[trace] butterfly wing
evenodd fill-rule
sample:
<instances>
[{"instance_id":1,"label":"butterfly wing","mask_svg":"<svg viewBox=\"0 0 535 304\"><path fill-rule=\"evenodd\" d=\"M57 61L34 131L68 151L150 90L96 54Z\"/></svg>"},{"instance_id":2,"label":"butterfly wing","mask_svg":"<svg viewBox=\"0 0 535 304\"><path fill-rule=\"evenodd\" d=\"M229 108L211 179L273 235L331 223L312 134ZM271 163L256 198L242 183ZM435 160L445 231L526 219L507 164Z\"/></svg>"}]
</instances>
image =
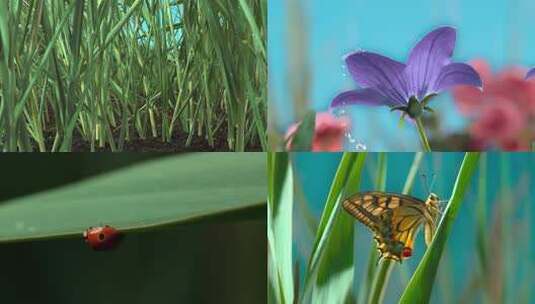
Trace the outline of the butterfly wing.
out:
<instances>
[{"instance_id":1,"label":"butterfly wing","mask_svg":"<svg viewBox=\"0 0 535 304\"><path fill-rule=\"evenodd\" d=\"M382 233L384 224L383 215L388 208L386 207L388 198L378 192L368 192L364 193L358 193L347 199L343 203L344 209L369 228L375 233Z\"/></svg>"},{"instance_id":2,"label":"butterfly wing","mask_svg":"<svg viewBox=\"0 0 535 304\"><path fill-rule=\"evenodd\" d=\"M413 200L402 199L400 206L393 211L394 213L392 220L393 239L401 242L408 248L412 250L416 234L421 224L425 223L425 204L417 202Z\"/></svg>"},{"instance_id":3,"label":"butterfly wing","mask_svg":"<svg viewBox=\"0 0 535 304\"><path fill-rule=\"evenodd\" d=\"M425 202L416 198L410 196L393 193L379 192L362 192L354 195L344 201L343 208L372 230L374 234L378 249L384 257L399 261L408 249L408 257L412 251L415 236L421 224L426 224L426 240L429 232L432 237L433 225L427 221L426 207Z\"/></svg>"},{"instance_id":4,"label":"butterfly wing","mask_svg":"<svg viewBox=\"0 0 535 304\"><path fill-rule=\"evenodd\" d=\"M426 245L428 246L430 245L436 229L434 224L426 223L424 226L424 232Z\"/></svg>"}]
</instances>

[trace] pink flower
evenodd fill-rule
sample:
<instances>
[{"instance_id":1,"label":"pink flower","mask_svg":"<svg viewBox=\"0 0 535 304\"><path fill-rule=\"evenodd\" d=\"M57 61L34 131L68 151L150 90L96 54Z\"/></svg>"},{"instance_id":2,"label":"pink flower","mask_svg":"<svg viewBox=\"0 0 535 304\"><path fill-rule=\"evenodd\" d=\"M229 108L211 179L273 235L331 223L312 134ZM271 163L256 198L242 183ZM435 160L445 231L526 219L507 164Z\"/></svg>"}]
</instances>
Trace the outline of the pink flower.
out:
<instances>
[{"instance_id":1,"label":"pink flower","mask_svg":"<svg viewBox=\"0 0 535 304\"><path fill-rule=\"evenodd\" d=\"M349 129L350 123L347 118L338 118L327 112L320 112L316 114L315 128L311 151L317 152L326 151L330 152L343 151L343 146L344 136ZM293 138L301 123L299 122L289 127L285 137L287 141L286 149L291 151L291 145Z\"/></svg>"},{"instance_id":2,"label":"pink flower","mask_svg":"<svg viewBox=\"0 0 535 304\"><path fill-rule=\"evenodd\" d=\"M502 149L506 151L529 151L530 147L527 143L527 141L521 139L517 137L518 138L513 138L507 139L499 143L499 144L501 148Z\"/></svg>"},{"instance_id":3,"label":"pink flower","mask_svg":"<svg viewBox=\"0 0 535 304\"><path fill-rule=\"evenodd\" d=\"M475 112L479 108L483 102L484 98L483 91L477 89L470 86L459 86L453 90L453 95L457 105L461 113L468 116ZM492 77L490 67L485 60L473 60L470 64L479 74L482 80L485 92L487 91L487 87L492 80Z\"/></svg>"},{"instance_id":4,"label":"pink flower","mask_svg":"<svg viewBox=\"0 0 535 304\"><path fill-rule=\"evenodd\" d=\"M454 98L461 113L467 116L474 116L480 111L482 106L492 100L506 100L513 103L524 110L526 114L535 115L535 81L524 80L525 69L514 67L508 68L496 74L492 74L489 65L483 60L474 60L471 64L475 70L479 73L483 81L483 92L468 86L459 87L453 91Z\"/></svg>"},{"instance_id":5,"label":"pink flower","mask_svg":"<svg viewBox=\"0 0 535 304\"><path fill-rule=\"evenodd\" d=\"M470 128L470 132L477 140L504 142L510 142L519 135L526 126L527 121L525 116L512 101L504 99L497 99L495 100L489 100L485 105L480 108L481 110L476 120Z\"/></svg>"},{"instance_id":6,"label":"pink flower","mask_svg":"<svg viewBox=\"0 0 535 304\"><path fill-rule=\"evenodd\" d=\"M480 74L483 81L483 91L476 90L470 87L460 87L454 90L453 94L457 105L461 113L473 119L473 124L468 128L475 146L482 147L493 145L505 150L528 150L531 142L534 138L535 134L532 127L535 120L535 80L524 80L525 70L517 67L511 67L494 74L492 73L488 64L483 60L477 60L471 63L475 70Z\"/></svg>"}]
</instances>

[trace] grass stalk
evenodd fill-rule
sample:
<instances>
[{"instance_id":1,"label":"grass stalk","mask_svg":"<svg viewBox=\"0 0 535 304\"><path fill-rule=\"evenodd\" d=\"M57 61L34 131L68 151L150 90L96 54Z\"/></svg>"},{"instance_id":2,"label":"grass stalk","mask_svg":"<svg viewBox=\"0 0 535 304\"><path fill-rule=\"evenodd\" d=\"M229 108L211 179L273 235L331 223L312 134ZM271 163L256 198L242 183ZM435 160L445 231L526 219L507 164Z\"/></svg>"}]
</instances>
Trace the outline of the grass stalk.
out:
<instances>
[{"instance_id":1,"label":"grass stalk","mask_svg":"<svg viewBox=\"0 0 535 304\"><path fill-rule=\"evenodd\" d=\"M352 280L353 258L352 249L353 231L353 225L352 218L348 215L340 212L341 198L359 189L360 179L366 155L365 153L353 153L345 152L342 157L334 178L323 210L305 275L303 290L299 297L299 303L309 302L308 298L313 296L310 291L314 291L316 298L333 300L328 295L345 296L349 291ZM339 277L342 276L343 282L328 281ZM321 285L321 289L318 293L316 284ZM336 245L329 245L333 240ZM337 255L341 258L332 258ZM335 265L328 264L334 261ZM346 245L341 247L341 242ZM351 244L345 244L348 240Z\"/></svg>"},{"instance_id":2,"label":"grass stalk","mask_svg":"<svg viewBox=\"0 0 535 304\"><path fill-rule=\"evenodd\" d=\"M292 266L292 235L293 193L294 188L293 183L293 175L288 153L268 153L268 241L270 250L269 255L268 267L270 271L268 280L270 288L273 292L270 298L273 302L280 303L293 303L294 296Z\"/></svg>"},{"instance_id":3,"label":"grass stalk","mask_svg":"<svg viewBox=\"0 0 535 304\"><path fill-rule=\"evenodd\" d=\"M367 303L372 304L383 303L384 294L394 263L390 260L382 260L379 265L371 286L370 293ZM415 155L404 185L402 192L402 194L409 194L412 188L418 171L420 167L421 163L423 159L424 153L418 151Z\"/></svg>"},{"instance_id":4,"label":"grass stalk","mask_svg":"<svg viewBox=\"0 0 535 304\"><path fill-rule=\"evenodd\" d=\"M375 242L373 242L370 248L370 252L368 256L368 262L363 282L360 286L358 294L358 299L357 303L367 303L368 301L369 291L373 283L375 272L376 274L378 254L375 246ZM378 191L386 191L387 166L388 168L387 154L383 152L378 154L378 160L377 173L375 183L375 189Z\"/></svg>"},{"instance_id":5,"label":"grass stalk","mask_svg":"<svg viewBox=\"0 0 535 304\"><path fill-rule=\"evenodd\" d=\"M467 152L461 164L450 198L431 244L425 253L416 270L404 291L400 299L400 303L428 303L430 299L432 289L434 285L434 281L441 257L443 251L457 215L464 198L464 195L470 184L473 175L479 163L479 153L475 153Z\"/></svg>"}]
</instances>

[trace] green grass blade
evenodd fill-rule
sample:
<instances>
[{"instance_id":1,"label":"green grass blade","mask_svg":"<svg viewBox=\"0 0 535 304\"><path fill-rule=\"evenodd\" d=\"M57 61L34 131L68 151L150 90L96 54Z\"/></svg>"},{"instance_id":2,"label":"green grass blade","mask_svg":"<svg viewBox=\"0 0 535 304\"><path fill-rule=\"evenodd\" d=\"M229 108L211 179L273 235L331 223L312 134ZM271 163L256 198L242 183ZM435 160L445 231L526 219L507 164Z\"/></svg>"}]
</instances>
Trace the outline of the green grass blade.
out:
<instances>
[{"instance_id":1,"label":"green grass blade","mask_svg":"<svg viewBox=\"0 0 535 304\"><path fill-rule=\"evenodd\" d=\"M472 176L478 165L479 157L479 153L466 153L462 163L449 201L444 212L444 215L438 226L437 231L430 246L426 251L408 285L401 296L400 303L429 303L430 298L442 252L444 248L467 189L470 183Z\"/></svg>"},{"instance_id":2,"label":"green grass blade","mask_svg":"<svg viewBox=\"0 0 535 304\"><path fill-rule=\"evenodd\" d=\"M487 203L487 154L483 153L480 160L478 184L478 196L476 208L476 243L477 253L479 257L480 266L483 274L486 274L488 269L488 249L487 238L488 232L486 217L487 219L487 212L486 207Z\"/></svg>"},{"instance_id":3,"label":"green grass blade","mask_svg":"<svg viewBox=\"0 0 535 304\"><path fill-rule=\"evenodd\" d=\"M350 166L354 161L355 155L348 153L344 153L339 165L330 189L320 221L317 232L308 266L308 270L314 268L318 260L318 254L319 244L325 235L325 231L329 222L337 200L339 199L348 176Z\"/></svg>"},{"instance_id":4,"label":"green grass blade","mask_svg":"<svg viewBox=\"0 0 535 304\"><path fill-rule=\"evenodd\" d=\"M379 266L374 277L373 282L371 286L370 292L370 296L368 298L368 303L373 304L382 303L385 291L387 287L391 271L394 264L391 260L383 260ZM424 153L418 151L415 155L404 185L402 193L405 194L409 194L411 190L414 183L415 178L420 167L424 154Z\"/></svg>"},{"instance_id":5,"label":"green grass blade","mask_svg":"<svg viewBox=\"0 0 535 304\"><path fill-rule=\"evenodd\" d=\"M315 282L317 271L321 256L326 245L330 232L333 228L336 216L338 215L339 200L343 196L345 187L349 180L357 181L355 174L360 175L362 168L362 163L366 154L348 153L344 153L341 160L333 180L318 227L316 234L315 239L304 280L304 288L300 296L300 302L303 302L306 297L310 296L309 291ZM351 172L357 167L358 172Z\"/></svg>"},{"instance_id":6,"label":"green grass blade","mask_svg":"<svg viewBox=\"0 0 535 304\"><path fill-rule=\"evenodd\" d=\"M316 118L316 113L313 111L308 111L305 116L303 120L299 125L296 132L291 141L291 151L310 151L312 148L313 139L315 130Z\"/></svg>"},{"instance_id":7,"label":"green grass blade","mask_svg":"<svg viewBox=\"0 0 535 304\"><path fill-rule=\"evenodd\" d=\"M15 107L14 114L15 121L17 120L23 112L26 102L30 96L31 90L38 79L37 75L44 71L44 67L47 62L55 44L57 39L59 38L64 26L67 22L69 18L71 11L73 11L75 2L73 2L67 7L67 11L62 18L53 35L48 42L48 44L36 69L38 72L33 74L30 81L28 85L25 89L23 94L20 100Z\"/></svg>"},{"instance_id":8,"label":"green grass blade","mask_svg":"<svg viewBox=\"0 0 535 304\"><path fill-rule=\"evenodd\" d=\"M87 227L108 224L125 231L143 229L162 225L193 221L219 214L237 211L246 208L264 208L267 190L266 183L266 162L265 155L260 153L200 153L164 158L96 177L60 188L4 202L0 206L0 242L8 242L68 236L79 237Z\"/></svg>"},{"instance_id":9,"label":"green grass blade","mask_svg":"<svg viewBox=\"0 0 535 304\"><path fill-rule=\"evenodd\" d=\"M333 209L329 210L324 210L331 213L328 217L333 219L332 228L324 231L327 237L321 237L326 239L324 249L317 251L322 253L321 254L318 266L316 283L312 295L312 301L319 303L342 303L350 294L354 276L354 219L340 207L341 199L359 191L362 172L366 157L366 153L360 153L353 162L349 170L347 179L340 197L336 202Z\"/></svg>"},{"instance_id":10,"label":"green grass blade","mask_svg":"<svg viewBox=\"0 0 535 304\"><path fill-rule=\"evenodd\" d=\"M2 62L3 61L7 63L9 60L9 50L11 49L9 37L10 30L9 29L9 18L8 1L2 1L0 4L0 54L3 58Z\"/></svg>"},{"instance_id":11,"label":"green grass blade","mask_svg":"<svg viewBox=\"0 0 535 304\"><path fill-rule=\"evenodd\" d=\"M260 31L254 19L253 14L246 0L239 0L240 6L241 7L250 26L253 34L254 40L256 46L260 51L263 57L266 58L266 53L262 36Z\"/></svg>"},{"instance_id":12,"label":"green grass blade","mask_svg":"<svg viewBox=\"0 0 535 304\"><path fill-rule=\"evenodd\" d=\"M366 270L364 279L360 285L358 295L358 299L357 303L367 303L368 301L369 291L373 283L375 273L377 269L377 265L378 255L374 240L370 248L370 252L368 256L368 262ZM375 183L375 187L377 191L386 191L387 168L388 168L387 154L383 152L378 154L378 160L377 173Z\"/></svg>"},{"instance_id":13,"label":"green grass blade","mask_svg":"<svg viewBox=\"0 0 535 304\"><path fill-rule=\"evenodd\" d=\"M107 35L104 43L101 49L95 51L96 54L105 50L129 19L132 15L137 9L138 7L142 2L142 0L135 0L130 7L127 12L119 21L110 31Z\"/></svg>"},{"instance_id":14,"label":"green grass blade","mask_svg":"<svg viewBox=\"0 0 535 304\"><path fill-rule=\"evenodd\" d=\"M269 264L270 272L269 282L275 292L276 299L270 298L273 303L293 303L294 295L294 289L292 267L292 233L293 183L292 168L289 162L289 158L287 153L268 153L268 229L270 252Z\"/></svg>"}]
</instances>

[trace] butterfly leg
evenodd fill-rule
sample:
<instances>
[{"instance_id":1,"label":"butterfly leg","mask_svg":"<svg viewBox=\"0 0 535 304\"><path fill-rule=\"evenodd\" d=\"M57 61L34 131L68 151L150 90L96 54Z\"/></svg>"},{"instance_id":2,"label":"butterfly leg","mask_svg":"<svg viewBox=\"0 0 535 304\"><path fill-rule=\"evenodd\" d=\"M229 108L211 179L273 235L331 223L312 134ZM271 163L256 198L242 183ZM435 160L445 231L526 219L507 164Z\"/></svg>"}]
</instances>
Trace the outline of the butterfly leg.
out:
<instances>
[{"instance_id":1,"label":"butterfly leg","mask_svg":"<svg viewBox=\"0 0 535 304\"><path fill-rule=\"evenodd\" d=\"M383 255L381 252L378 257L376 262L376 266L378 266L380 261L382 260L383 256Z\"/></svg>"}]
</instances>

